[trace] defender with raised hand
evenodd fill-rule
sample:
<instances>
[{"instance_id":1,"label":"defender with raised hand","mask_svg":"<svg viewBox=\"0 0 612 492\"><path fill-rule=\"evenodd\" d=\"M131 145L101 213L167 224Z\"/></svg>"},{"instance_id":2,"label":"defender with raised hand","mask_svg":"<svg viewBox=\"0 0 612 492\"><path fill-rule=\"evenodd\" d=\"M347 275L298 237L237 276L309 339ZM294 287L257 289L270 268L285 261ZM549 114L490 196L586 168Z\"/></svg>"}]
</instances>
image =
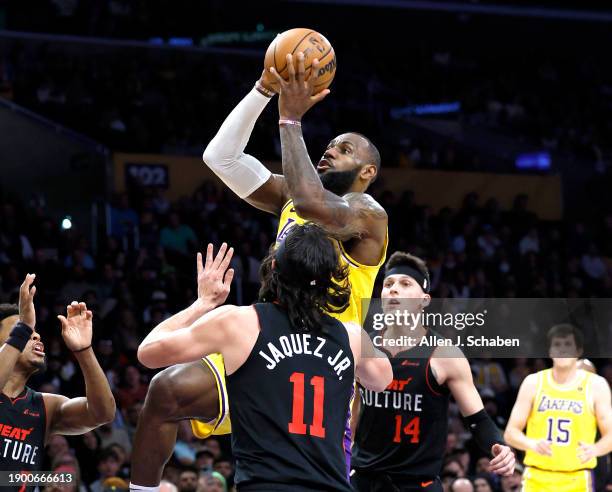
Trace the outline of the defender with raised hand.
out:
<instances>
[{"instance_id":1,"label":"defender with raised hand","mask_svg":"<svg viewBox=\"0 0 612 492\"><path fill-rule=\"evenodd\" d=\"M325 150L315 169L307 154L298 121L312 106L326 96L327 90L313 97L315 79L304 80L303 55L297 54L297 69L293 57L288 60L292 75L289 81L281 83L279 106L281 120L291 119L291 124L281 122L284 176L274 175L255 157L244 152L257 118L275 94L272 87L277 75L265 71L245 98L234 108L204 152L203 159L212 171L235 193L253 206L280 217L277 235L277 246L283 241L292 226L309 220L321 225L342 239L336 242L341 264L348 266L351 296L348 308L342 313L331 315L343 322L361 323L366 313L362 313L362 299L370 299L377 274L386 257L388 220L386 212L373 198L365 193L368 187L377 177L381 163L379 152L368 138L358 133L345 133L333 139ZM151 383L136 435L132 463L132 490L155 490L159 484L163 466L172 454L179 419L192 418L193 433L201 439L213 434L231 433L231 423L224 400L226 393L223 359L214 353L203 364L198 362L171 367L158 374ZM350 433L346 432L345 451L350 454ZM317 73L318 61L314 62L312 73Z\"/></svg>"},{"instance_id":2,"label":"defender with raised hand","mask_svg":"<svg viewBox=\"0 0 612 492\"><path fill-rule=\"evenodd\" d=\"M4 451L0 458L0 471L38 471L42 464L44 447L50 436L57 434L72 435L85 433L114 419L115 411L115 401L104 373L97 361L92 349L92 314L83 303L74 302L67 307L67 316L58 316L61 323L64 342L77 359L85 380L86 396L70 399L65 396L38 392L26 386L31 375L46 368L44 345L39 334L35 331L36 317L33 301L36 289L32 284L36 275L27 275L20 289L19 306L0 305L0 389L0 424L4 438ZM15 490L25 491L25 486L15 486Z\"/></svg>"},{"instance_id":3,"label":"defender with raised hand","mask_svg":"<svg viewBox=\"0 0 612 492\"><path fill-rule=\"evenodd\" d=\"M312 223L291 228L284 242L264 259L260 272L262 283L259 303L249 306L223 306L206 313L187 326L171 318L163 322L148 335L139 347L138 356L141 363L152 368L194 360L212 353L223 354L230 408L233 421L232 449L236 459L236 482L240 491L350 491L344 445L346 413L356 377L366 389L382 391L391 382L391 367L387 358L375 353L373 345L361 327L353 323L342 323L328 314L345 311L349 301L348 268L338 263L339 253L326 231ZM219 283L219 278L213 278L213 283Z\"/></svg>"}]
</instances>

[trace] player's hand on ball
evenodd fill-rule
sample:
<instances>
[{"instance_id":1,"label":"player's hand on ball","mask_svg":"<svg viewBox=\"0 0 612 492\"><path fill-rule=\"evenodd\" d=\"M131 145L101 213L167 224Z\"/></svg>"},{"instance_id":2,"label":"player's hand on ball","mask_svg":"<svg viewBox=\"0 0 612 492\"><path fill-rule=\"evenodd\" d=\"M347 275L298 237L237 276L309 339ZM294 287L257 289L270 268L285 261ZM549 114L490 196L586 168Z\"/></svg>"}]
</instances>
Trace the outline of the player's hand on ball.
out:
<instances>
[{"instance_id":1,"label":"player's hand on ball","mask_svg":"<svg viewBox=\"0 0 612 492\"><path fill-rule=\"evenodd\" d=\"M78 351L91 346L92 342L92 320L93 316L92 311L88 310L85 303L73 301L67 308L67 317L60 315L57 316L61 323L62 332L62 336L69 350L73 351Z\"/></svg>"},{"instance_id":2,"label":"player's hand on ball","mask_svg":"<svg viewBox=\"0 0 612 492\"><path fill-rule=\"evenodd\" d=\"M275 93L279 93L280 89L280 86L275 76L268 70L264 68L261 76L258 82L266 89Z\"/></svg>"},{"instance_id":3,"label":"player's hand on ball","mask_svg":"<svg viewBox=\"0 0 612 492\"><path fill-rule=\"evenodd\" d=\"M35 279L35 274L27 274L23 282L20 287L19 294L19 320L33 329L35 328L36 320L35 307L34 309L33 299L36 292L36 287L31 285Z\"/></svg>"},{"instance_id":4,"label":"player's hand on ball","mask_svg":"<svg viewBox=\"0 0 612 492\"><path fill-rule=\"evenodd\" d=\"M234 273L234 269L228 268L234 252L233 248L227 248L227 244L223 242L216 256L213 259L213 245L208 243L205 265L202 264L202 253L197 253L197 269L198 299L205 307L215 307L224 303L228 296L230 291L230 287Z\"/></svg>"},{"instance_id":5,"label":"player's hand on ball","mask_svg":"<svg viewBox=\"0 0 612 492\"><path fill-rule=\"evenodd\" d=\"M505 476L513 475L515 465L515 456L511 448L508 446L500 444L494 444L491 449L491 451L494 457L489 464L489 471L498 475Z\"/></svg>"},{"instance_id":6,"label":"player's hand on ball","mask_svg":"<svg viewBox=\"0 0 612 492\"><path fill-rule=\"evenodd\" d=\"M307 80L305 76L304 55L300 51L295 58L291 54L287 54L287 64L289 75L287 82L278 74L274 67L270 67L270 71L280 86L279 109L279 114L281 119L287 119L299 121L306 112L315 104L321 101L330 93L328 88L316 94L314 90L316 84L319 64L318 58L312 61L311 74ZM296 57L297 59L297 70L295 65Z\"/></svg>"},{"instance_id":7,"label":"player's hand on ball","mask_svg":"<svg viewBox=\"0 0 612 492\"><path fill-rule=\"evenodd\" d=\"M539 454L546 456L552 456L552 450L550 441L545 440L541 440L534 443L532 450L538 453Z\"/></svg>"},{"instance_id":8,"label":"player's hand on ball","mask_svg":"<svg viewBox=\"0 0 612 492\"><path fill-rule=\"evenodd\" d=\"M585 444L579 441L578 453L578 457L581 463L585 463L592 459L597 457L596 447L592 444Z\"/></svg>"}]
</instances>

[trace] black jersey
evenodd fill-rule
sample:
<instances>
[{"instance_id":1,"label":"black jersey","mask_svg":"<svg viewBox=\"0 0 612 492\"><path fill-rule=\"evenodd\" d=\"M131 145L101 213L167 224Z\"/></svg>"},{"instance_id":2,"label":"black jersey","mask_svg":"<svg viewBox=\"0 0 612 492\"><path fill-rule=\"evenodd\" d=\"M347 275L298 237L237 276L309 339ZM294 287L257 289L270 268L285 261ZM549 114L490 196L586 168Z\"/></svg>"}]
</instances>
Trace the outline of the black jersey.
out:
<instances>
[{"instance_id":1,"label":"black jersey","mask_svg":"<svg viewBox=\"0 0 612 492\"><path fill-rule=\"evenodd\" d=\"M433 479L440 473L446 444L448 419L449 390L437 384L430 366L430 359L436 347L432 344L413 348L390 358L393 371L393 381L385 391L378 393L359 387L362 405L362 414L358 425L352 459L352 467L358 472L375 474L382 473L401 483L407 481ZM432 341L429 336L423 339Z\"/></svg>"},{"instance_id":2,"label":"black jersey","mask_svg":"<svg viewBox=\"0 0 612 492\"><path fill-rule=\"evenodd\" d=\"M319 333L310 333L292 327L284 311L273 303L255 304L260 326L260 334L246 362L234 373L226 377L232 422L232 450L236 460L236 482L239 490L257 491L288 490L350 491L344 445L344 435L354 378L354 362L347 331L339 321L327 316Z\"/></svg>"},{"instance_id":3,"label":"black jersey","mask_svg":"<svg viewBox=\"0 0 612 492\"><path fill-rule=\"evenodd\" d=\"M46 412L42 394L26 387L22 393L15 398L11 398L0 392L0 471L9 471L16 472L40 470L44 459L44 444L46 425ZM13 490L26 490L17 485ZM13 487L2 487L2 490L11 490Z\"/></svg>"}]
</instances>

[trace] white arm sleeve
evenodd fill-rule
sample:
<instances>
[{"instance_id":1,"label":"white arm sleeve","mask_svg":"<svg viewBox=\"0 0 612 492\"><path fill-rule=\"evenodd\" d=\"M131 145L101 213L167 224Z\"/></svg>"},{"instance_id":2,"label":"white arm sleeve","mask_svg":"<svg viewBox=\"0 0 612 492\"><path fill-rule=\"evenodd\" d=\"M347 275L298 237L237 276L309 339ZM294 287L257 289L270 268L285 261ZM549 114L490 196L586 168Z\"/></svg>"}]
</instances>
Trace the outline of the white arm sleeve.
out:
<instances>
[{"instance_id":1,"label":"white arm sleeve","mask_svg":"<svg viewBox=\"0 0 612 492\"><path fill-rule=\"evenodd\" d=\"M243 152L247 144L257 119L270 100L254 88L246 95L225 120L216 135L208 145L203 154L203 160L212 171L233 191L241 198L247 197L266 182L272 174L259 160Z\"/></svg>"}]
</instances>

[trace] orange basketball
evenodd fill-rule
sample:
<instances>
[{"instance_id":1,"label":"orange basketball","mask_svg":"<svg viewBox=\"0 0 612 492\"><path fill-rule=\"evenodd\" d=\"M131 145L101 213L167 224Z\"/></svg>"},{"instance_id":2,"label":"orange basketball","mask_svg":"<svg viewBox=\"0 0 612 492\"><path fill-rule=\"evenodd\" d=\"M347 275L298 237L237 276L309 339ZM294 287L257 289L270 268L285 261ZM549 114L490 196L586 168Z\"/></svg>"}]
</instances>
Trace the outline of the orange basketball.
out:
<instances>
[{"instance_id":1,"label":"orange basketball","mask_svg":"<svg viewBox=\"0 0 612 492\"><path fill-rule=\"evenodd\" d=\"M297 55L300 51L304 53L304 60L307 79L310 74L312 62L316 57L319 61L319 75L315 89L315 94L328 87L332 83L336 70L336 58L334 50L329 41L322 35L314 30L303 28L295 28L279 34L269 46L266 53L264 63L266 69L274 67L281 77L288 80L288 71L286 59L287 54ZM274 90L279 90L278 83L274 83ZM294 65L297 72L297 63L294 57Z\"/></svg>"}]
</instances>

